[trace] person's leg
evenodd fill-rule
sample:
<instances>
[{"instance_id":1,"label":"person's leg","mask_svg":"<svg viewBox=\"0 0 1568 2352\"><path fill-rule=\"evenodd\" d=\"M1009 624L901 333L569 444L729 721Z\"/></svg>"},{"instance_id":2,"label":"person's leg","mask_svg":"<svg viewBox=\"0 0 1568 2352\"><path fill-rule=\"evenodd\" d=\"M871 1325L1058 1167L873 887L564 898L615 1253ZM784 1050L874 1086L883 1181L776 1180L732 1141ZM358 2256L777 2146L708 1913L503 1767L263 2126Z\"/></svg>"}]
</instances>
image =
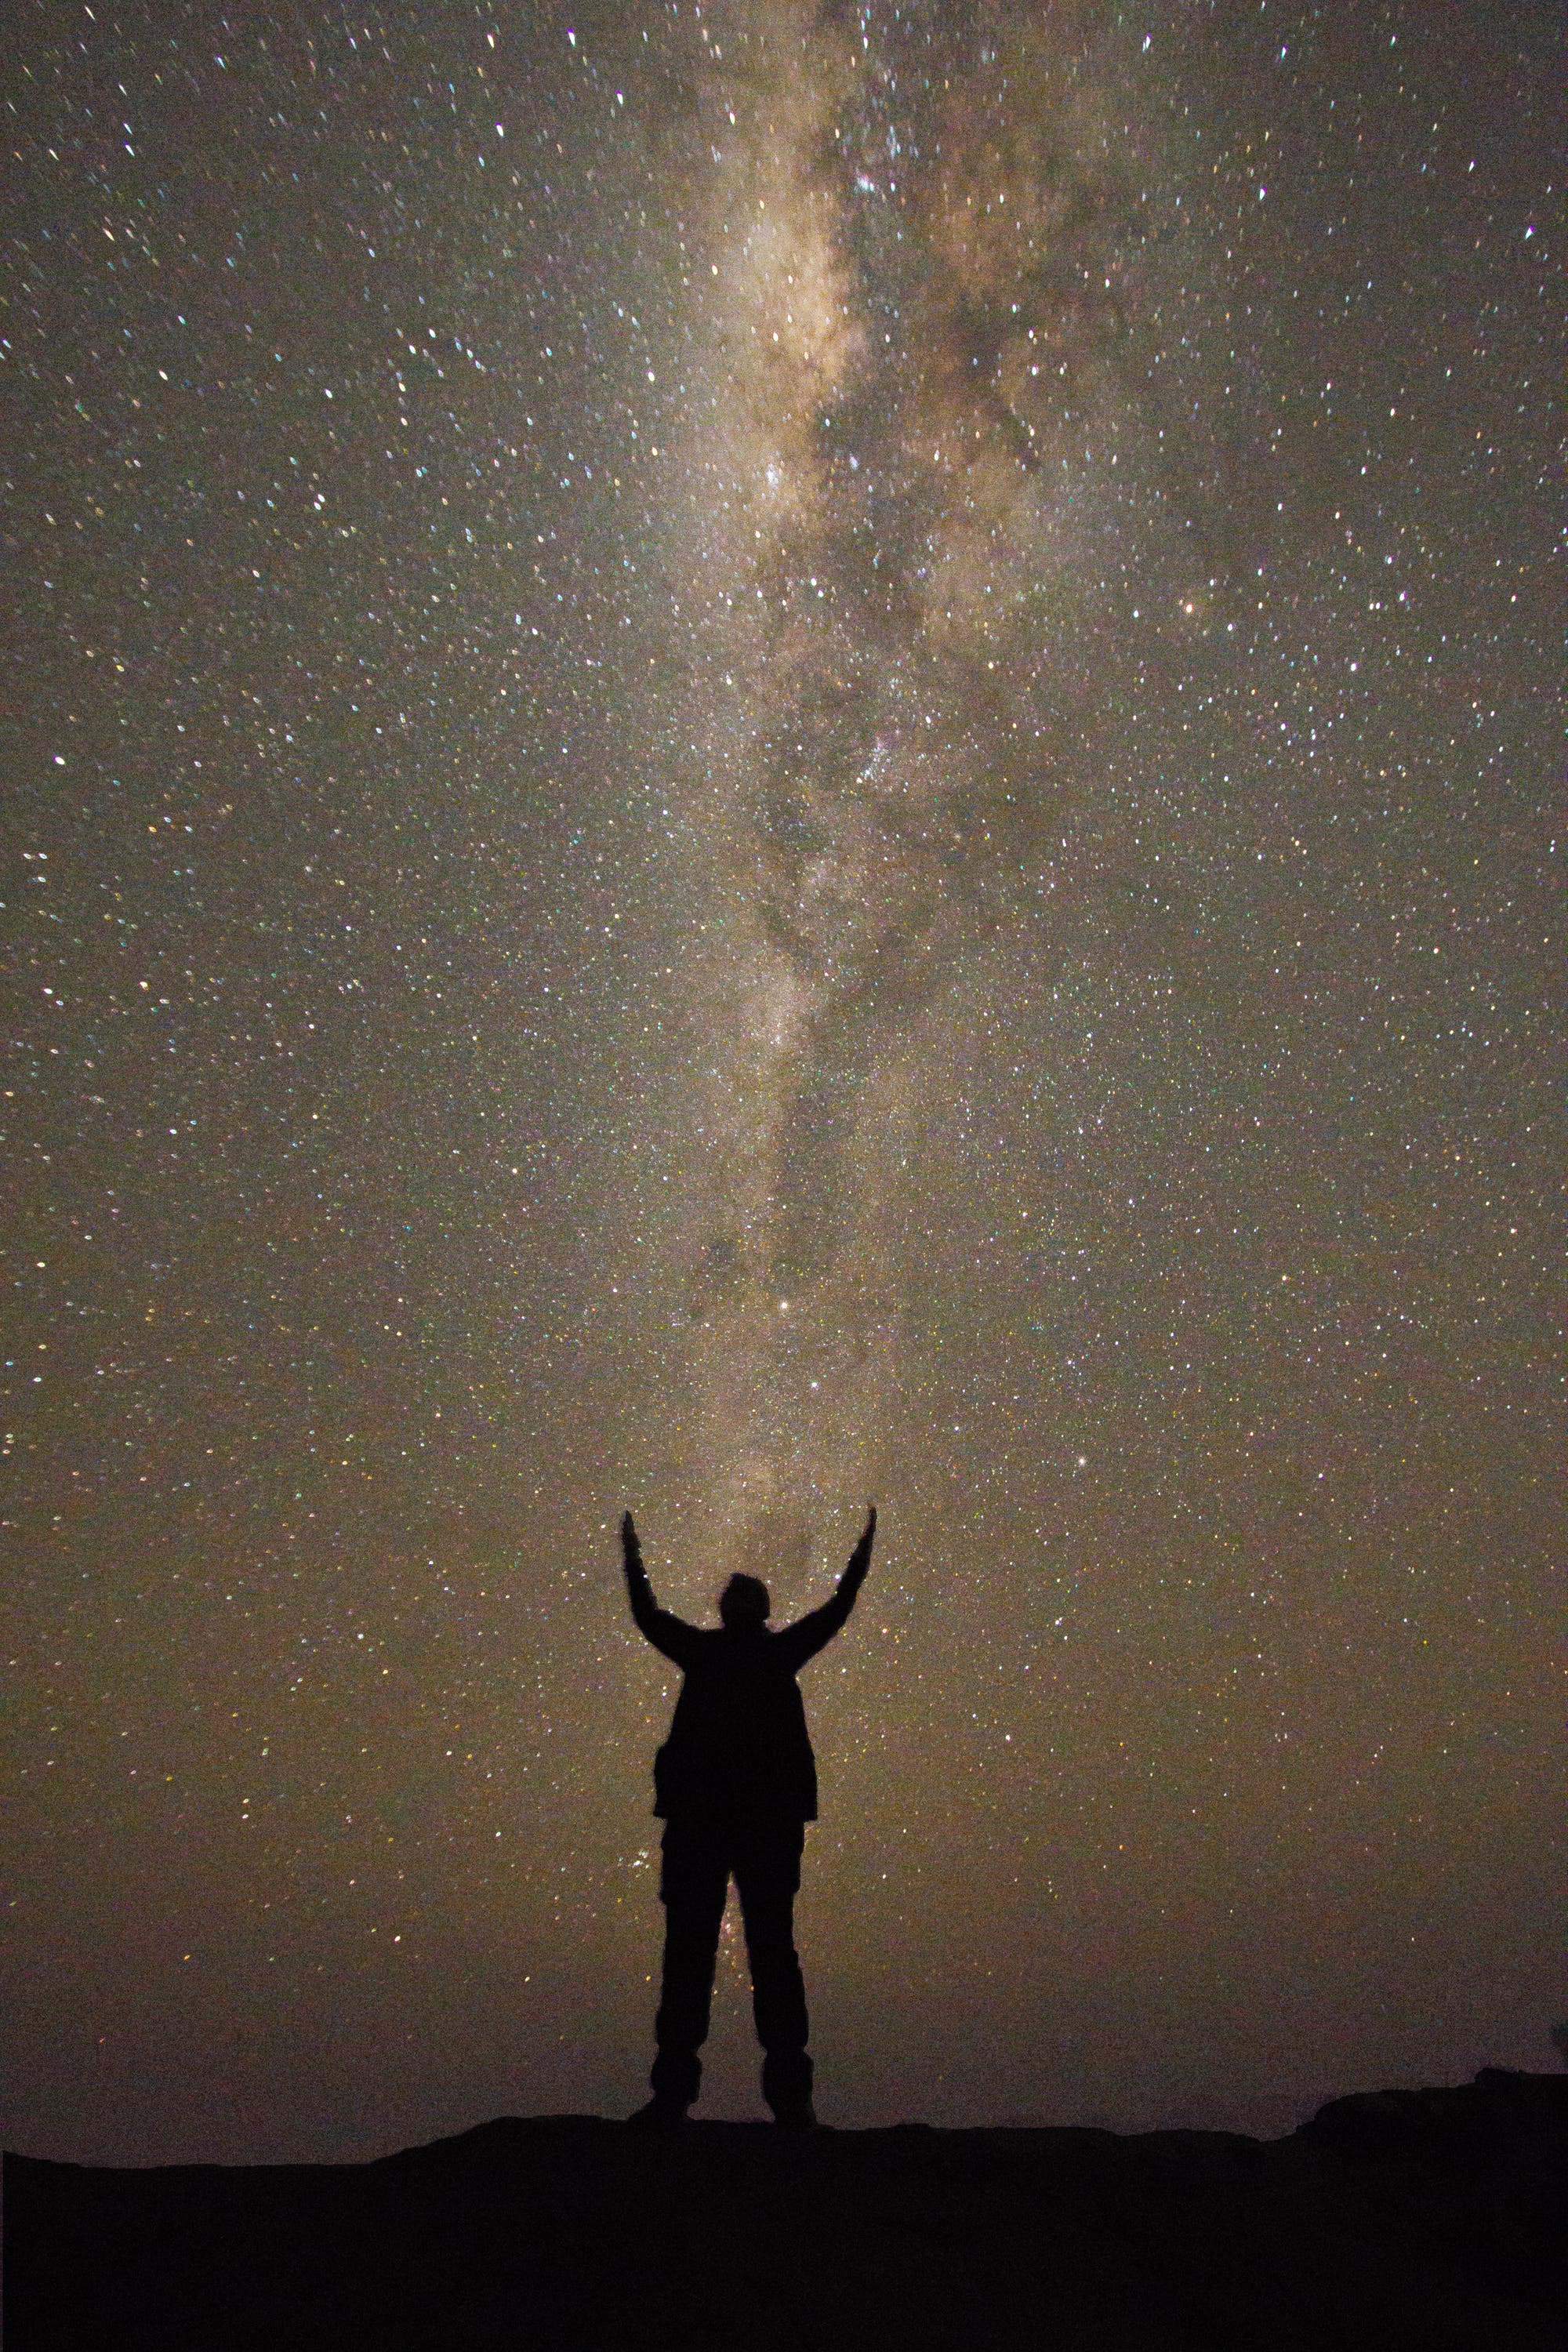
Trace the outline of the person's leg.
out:
<instances>
[{"instance_id":1,"label":"person's leg","mask_svg":"<svg viewBox=\"0 0 1568 2352\"><path fill-rule=\"evenodd\" d=\"M752 1982L754 2023L763 2051L763 2095L780 2123L812 2122L813 2064L807 2050L809 2026L803 1978L794 1941L793 1904L799 1884L804 1827L791 1822L748 1838L735 1860L735 1876L742 1904Z\"/></svg>"},{"instance_id":2,"label":"person's leg","mask_svg":"<svg viewBox=\"0 0 1568 2352\"><path fill-rule=\"evenodd\" d=\"M718 1939L726 1898L729 1872L722 1843L692 1824L670 1822L664 1833L660 1891L667 1913L660 2000L656 2021L657 2053L650 2077L656 2107L674 2113L684 2112L697 2095L702 2072L698 2053L707 2037Z\"/></svg>"}]
</instances>

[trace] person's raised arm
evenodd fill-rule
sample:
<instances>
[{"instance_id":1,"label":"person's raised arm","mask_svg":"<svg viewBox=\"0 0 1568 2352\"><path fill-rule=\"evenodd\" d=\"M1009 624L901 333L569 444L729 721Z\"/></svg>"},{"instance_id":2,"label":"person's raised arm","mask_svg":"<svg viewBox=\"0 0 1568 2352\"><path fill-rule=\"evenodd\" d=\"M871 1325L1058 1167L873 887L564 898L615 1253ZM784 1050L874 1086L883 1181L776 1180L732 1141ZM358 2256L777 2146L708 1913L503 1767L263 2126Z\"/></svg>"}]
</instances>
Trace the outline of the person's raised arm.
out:
<instances>
[{"instance_id":1,"label":"person's raised arm","mask_svg":"<svg viewBox=\"0 0 1568 2352\"><path fill-rule=\"evenodd\" d=\"M662 1654L683 1667L689 1663L697 1631L657 1604L642 1558L640 1543L630 1510L625 1512L620 1529L624 1569L632 1616L641 1633Z\"/></svg>"},{"instance_id":2,"label":"person's raised arm","mask_svg":"<svg viewBox=\"0 0 1568 2352\"><path fill-rule=\"evenodd\" d=\"M872 1506L863 1530L831 1600L780 1632L773 1639L782 1646L791 1671L797 1670L841 1630L851 1612L869 1566L877 1525L877 1512Z\"/></svg>"}]
</instances>

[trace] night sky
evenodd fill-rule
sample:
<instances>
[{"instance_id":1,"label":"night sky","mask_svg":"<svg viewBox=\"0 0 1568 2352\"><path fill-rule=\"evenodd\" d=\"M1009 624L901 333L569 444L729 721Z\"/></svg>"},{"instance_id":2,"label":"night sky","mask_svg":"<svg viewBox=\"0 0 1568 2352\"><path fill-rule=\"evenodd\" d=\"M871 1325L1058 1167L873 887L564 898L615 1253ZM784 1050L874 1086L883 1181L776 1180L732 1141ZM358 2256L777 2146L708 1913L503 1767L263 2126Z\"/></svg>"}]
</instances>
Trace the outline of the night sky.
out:
<instances>
[{"instance_id":1,"label":"night sky","mask_svg":"<svg viewBox=\"0 0 1568 2352\"><path fill-rule=\"evenodd\" d=\"M1229 2123L1272 2133L1338 2091L1551 2063L1563 1978L1556 1596L1555 851L1559 19L1549 6L592 4L396 9L24 3L8 30L3 299L6 1028L5 2142L82 2160L363 2156L507 2112L628 2110L644 2095L660 1923L649 1768L677 1679L628 1623L615 1528L633 1507L660 1601L702 1620L731 1569L766 1576L780 1621L825 1598L874 1498L877 1559L849 1629L802 1677L824 1788L798 1913L825 2121ZM729 1925L703 2113L760 2114L742 1955Z\"/></svg>"}]
</instances>

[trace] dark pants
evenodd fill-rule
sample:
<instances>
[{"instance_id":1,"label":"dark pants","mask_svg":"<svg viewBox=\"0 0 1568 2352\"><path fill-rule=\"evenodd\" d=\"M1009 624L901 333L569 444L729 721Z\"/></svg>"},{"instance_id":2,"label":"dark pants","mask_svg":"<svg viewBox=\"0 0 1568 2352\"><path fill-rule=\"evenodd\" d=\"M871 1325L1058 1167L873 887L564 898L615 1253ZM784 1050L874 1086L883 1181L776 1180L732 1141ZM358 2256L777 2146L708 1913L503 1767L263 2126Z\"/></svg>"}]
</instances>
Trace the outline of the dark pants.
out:
<instances>
[{"instance_id":1,"label":"dark pants","mask_svg":"<svg viewBox=\"0 0 1568 2352\"><path fill-rule=\"evenodd\" d=\"M650 2079L657 2097L684 2105L695 2098L702 2073L698 2053L708 2034L717 1947L731 1875L734 1876L741 1903L752 1983L754 2025L764 2053L762 2090L776 2114L809 2098L813 2064L807 2053L808 2021L802 1975L793 1939L793 1902L799 1885L805 1827L795 1821L744 1826L672 1819L664 1832L660 1889L667 1914L661 1998L656 2022L657 2054Z\"/></svg>"}]
</instances>

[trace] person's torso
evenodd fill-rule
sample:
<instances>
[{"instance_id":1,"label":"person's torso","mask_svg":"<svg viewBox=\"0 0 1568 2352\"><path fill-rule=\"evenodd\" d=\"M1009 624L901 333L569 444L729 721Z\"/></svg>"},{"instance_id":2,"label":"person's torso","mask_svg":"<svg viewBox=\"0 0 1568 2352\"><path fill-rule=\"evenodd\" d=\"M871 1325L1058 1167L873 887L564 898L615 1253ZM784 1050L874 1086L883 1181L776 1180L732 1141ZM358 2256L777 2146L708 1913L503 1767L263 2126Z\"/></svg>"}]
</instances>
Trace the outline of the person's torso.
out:
<instances>
[{"instance_id":1,"label":"person's torso","mask_svg":"<svg viewBox=\"0 0 1568 2352\"><path fill-rule=\"evenodd\" d=\"M723 1630L707 1633L687 1670L668 1738L656 1762L657 1810L660 1814L706 1812L738 1819L779 1815L803 1820L815 1818L816 1804L815 1764L800 1692L793 1673L777 1655L775 1637L763 1632L738 1636Z\"/></svg>"}]
</instances>

